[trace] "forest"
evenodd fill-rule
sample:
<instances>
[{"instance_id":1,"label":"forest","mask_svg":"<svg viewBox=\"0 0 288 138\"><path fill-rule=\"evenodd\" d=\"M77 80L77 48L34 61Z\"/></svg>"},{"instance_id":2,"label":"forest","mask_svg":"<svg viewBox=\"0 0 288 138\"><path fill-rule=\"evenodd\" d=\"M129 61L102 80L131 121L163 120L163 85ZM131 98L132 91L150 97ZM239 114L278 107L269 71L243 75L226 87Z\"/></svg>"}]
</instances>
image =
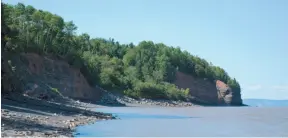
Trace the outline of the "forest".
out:
<instances>
[{"instance_id":1,"label":"forest","mask_svg":"<svg viewBox=\"0 0 288 138\"><path fill-rule=\"evenodd\" d=\"M77 26L71 21L65 21L61 16L20 3L13 5L1 3L2 9L2 24L2 40L1 44L2 52L20 53L25 52L32 52L41 55L45 55L49 54L66 61L72 66L79 69L92 87L97 85L107 90L124 94L136 98L164 99L183 100L189 99L189 89L180 89L172 83L175 79L175 73L178 71L200 78L206 79L214 83L215 80L220 80L229 85L234 93L240 93L241 89L239 84L235 78L231 78L225 70L197 56L193 55L186 51L182 51L179 47L174 47L168 46L162 43L155 43L151 41L143 41L136 45L132 43L128 44L122 44L111 38L107 39L90 37L88 33L76 34Z\"/></svg>"}]
</instances>

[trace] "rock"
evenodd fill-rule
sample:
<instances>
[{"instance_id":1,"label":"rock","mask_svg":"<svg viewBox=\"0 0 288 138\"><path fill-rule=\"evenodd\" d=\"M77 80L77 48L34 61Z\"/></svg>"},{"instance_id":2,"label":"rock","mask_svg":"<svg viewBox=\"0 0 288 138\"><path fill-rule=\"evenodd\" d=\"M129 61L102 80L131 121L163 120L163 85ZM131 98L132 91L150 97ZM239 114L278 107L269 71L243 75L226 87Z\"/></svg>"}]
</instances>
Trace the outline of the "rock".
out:
<instances>
[{"instance_id":1,"label":"rock","mask_svg":"<svg viewBox=\"0 0 288 138\"><path fill-rule=\"evenodd\" d=\"M70 126L70 129L74 127L75 127L75 123L71 122L73 123L70 123L69 128Z\"/></svg>"},{"instance_id":2,"label":"rock","mask_svg":"<svg viewBox=\"0 0 288 138\"><path fill-rule=\"evenodd\" d=\"M30 136L31 135L34 133L31 131L26 131L26 135Z\"/></svg>"},{"instance_id":3,"label":"rock","mask_svg":"<svg viewBox=\"0 0 288 138\"><path fill-rule=\"evenodd\" d=\"M52 133L50 132L45 132L44 135L52 135Z\"/></svg>"}]
</instances>

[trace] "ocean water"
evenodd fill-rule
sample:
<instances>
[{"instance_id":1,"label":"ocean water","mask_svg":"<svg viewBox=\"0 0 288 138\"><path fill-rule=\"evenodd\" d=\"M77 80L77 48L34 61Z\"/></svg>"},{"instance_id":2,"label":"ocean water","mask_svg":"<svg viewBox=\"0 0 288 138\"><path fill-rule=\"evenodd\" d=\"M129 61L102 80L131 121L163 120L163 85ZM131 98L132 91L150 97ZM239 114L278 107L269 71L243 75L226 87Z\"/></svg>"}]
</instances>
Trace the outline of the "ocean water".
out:
<instances>
[{"instance_id":1,"label":"ocean water","mask_svg":"<svg viewBox=\"0 0 288 138\"><path fill-rule=\"evenodd\" d=\"M277 100L261 99L244 99L243 102L248 105L250 106L259 107L288 107L288 100Z\"/></svg>"},{"instance_id":2,"label":"ocean water","mask_svg":"<svg viewBox=\"0 0 288 138\"><path fill-rule=\"evenodd\" d=\"M103 108L98 108L94 110L111 113L121 118L117 120L99 121L93 124L78 127L76 130L75 137L107 137L160 137L210 137L214 136L223 137L258 137L268 137L272 136L275 137L288 136L288 107L275 108L249 107L185 107L181 108L169 107L107 107Z\"/></svg>"}]
</instances>

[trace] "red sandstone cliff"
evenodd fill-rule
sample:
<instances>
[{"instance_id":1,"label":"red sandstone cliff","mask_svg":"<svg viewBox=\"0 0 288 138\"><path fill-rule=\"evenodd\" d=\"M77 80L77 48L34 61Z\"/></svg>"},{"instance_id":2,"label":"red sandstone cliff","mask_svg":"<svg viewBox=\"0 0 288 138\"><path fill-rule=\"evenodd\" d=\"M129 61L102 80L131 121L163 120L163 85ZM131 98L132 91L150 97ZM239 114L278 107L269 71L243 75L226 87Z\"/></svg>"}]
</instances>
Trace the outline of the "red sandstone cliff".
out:
<instances>
[{"instance_id":1,"label":"red sandstone cliff","mask_svg":"<svg viewBox=\"0 0 288 138\"><path fill-rule=\"evenodd\" d=\"M202 78L196 78L190 75L185 74L181 72L177 72L176 74L176 78L174 82L174 84L178 86L180 88L189 88L191 96L203 102L215 105L240 105L242 104L241 95L238 95L234 94L233 96L233 93L229 86L225 84L225 83L219 80L215 81L215 83L213 83L209 81Z\"/></svg>"},{"instance_id":2,"label":"red sandstone cliff","mask_svg":"<svg viewBox=\"0 0 288 138\"><path fill-rule=\"evenodd\" d=\"M81 73L80 70L72 67L66 62L48 57L39 56L38 54L30 53L22 53L24 54L10 56L9 60L11 61L16 70L13 77L17 77L22 84L23 90L27 95L38 97L43 94L45 95L52 96L59 93L65 96L77 99L88 100L92 100L94 101L100 99L101 95L101 90L99 89L90 87L88 83L84 77ZM2 72L6 70L2 68ZM53 98L54 97L48 97Z\"/></svg>"},{"instance_id":3,"label":"red sandstone cliff","mask_svg":"<svg viewBox=\"0 0 288 138\"><path fill-rule=\"evenodd\" d=\"M94 88L90 87L88 83L84 77L81 73L79 69L74 68L70 66L67 62L49 57L45 56L44 57L33 53L22 53L24 54L10 56L10 59L5 59L13 62L11 66L15 66L16 71L12 73L9 69L9 75L13 74L13 77L5 77L8 78L4 83L2 81L2 89L10 89L14 87L10 85L10 81L17 82L14 80L9 80L10 78L14 79L17 78L20 85L20 82L26 93L37 97L42 94L52 96L54 95L50 93L59 93L65 96L77 99L88 100L96 101L100 99L103 91L99 88ZM229 86L222 82L218 80L213 83L207 80L196 78L190 75L185 74L180 72L176 72L176 78L174 84L181 88L190 88L190 95L202 103L206 103L216 105L241 105L242 103L241 95L233 93ZM2 77L4 71L8 72L8 68L2 68ZM2 64L8 64L2 61ZM3 75L7 75L7 73ZM4 66L8 67L7 65Z\"/></svg>"}]
</instances>

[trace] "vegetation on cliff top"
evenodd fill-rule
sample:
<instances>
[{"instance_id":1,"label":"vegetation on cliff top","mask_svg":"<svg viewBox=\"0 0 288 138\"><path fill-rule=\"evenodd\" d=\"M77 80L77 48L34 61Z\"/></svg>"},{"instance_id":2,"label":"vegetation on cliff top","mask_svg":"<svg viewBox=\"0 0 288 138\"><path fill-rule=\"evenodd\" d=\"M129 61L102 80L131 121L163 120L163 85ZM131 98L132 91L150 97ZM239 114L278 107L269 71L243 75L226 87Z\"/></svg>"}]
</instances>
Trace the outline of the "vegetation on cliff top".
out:
<instances>
[{"instance_id":1,"label":"vegetation on cliff top","mask_svg":"<svg viewBox=\"0 0 288 138\"><path fill-rule=\"evenodd\" d=\"M122 92L127 95L134 97L139 97L155 99L167 99L184 100L188 97L189 89L179 89L172 83L175 78L175 72L180 71L199 78L205 78L210 81L220 80L228 84L235 93L240 93L241 89L239 84L234 78L230 78L224 69L213 65L200 57L194 56L186 51L181 51L180 47L169 47L162 43L154 43L151 41L142 41L137 46L133 44L121 44L113 39L92 38L86 33L78 35L75 32L77 28L72 21L65 22L63 18L59 16L43 10L38 10L31 6L20 3L16 5L2 4L2 51L18 53L25 52L33 52L42 55L51 54L65 60L74 67L79 68L90 84L92 86L99 85L107 90Z\"/></svg>"}]
</instances>

